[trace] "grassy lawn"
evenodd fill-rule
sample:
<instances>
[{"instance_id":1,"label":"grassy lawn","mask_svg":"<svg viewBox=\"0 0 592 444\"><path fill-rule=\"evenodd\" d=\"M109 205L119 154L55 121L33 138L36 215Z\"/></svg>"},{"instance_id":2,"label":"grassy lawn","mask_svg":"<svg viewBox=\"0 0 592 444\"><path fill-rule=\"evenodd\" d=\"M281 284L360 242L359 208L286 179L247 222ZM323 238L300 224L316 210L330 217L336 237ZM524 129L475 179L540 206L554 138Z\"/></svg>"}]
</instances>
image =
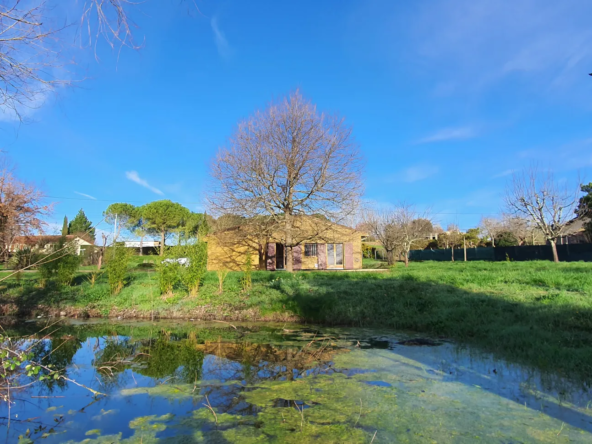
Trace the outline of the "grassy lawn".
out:
<instances>
[{"instance_id":1,"label":"grassy lawn","mask_svg":"<svg viewBox=\"0 0 592 444\"><path fill-rule=\"evenodd\" d=\"M158 294L157 273L144 271L135 264L128 284L118 296L110 296L106 276L102 276L93 287L88 281L88 273L80 273L71 287L39 289L36 273L24 273L19 280L12 278L0 283L0 306L6 314L35 314L46 309L63 310L72 315L113 316L150 316L229 320L269 320L294 319L321 324L397 328L451 339L480 346L484 349L514 360L571 374L592 375L592 264L536 262L435 262L411 263L407 270L401 265L386 273L351 273L309 272L291 274L280 272L253 272L253 288L247 292L242 291L240 283L242 273L230 273L226 279L223 294L218 294L217 273L208 273L198 298L189 298L181 290L165 300Z\"/></svg>"}]
</instances>

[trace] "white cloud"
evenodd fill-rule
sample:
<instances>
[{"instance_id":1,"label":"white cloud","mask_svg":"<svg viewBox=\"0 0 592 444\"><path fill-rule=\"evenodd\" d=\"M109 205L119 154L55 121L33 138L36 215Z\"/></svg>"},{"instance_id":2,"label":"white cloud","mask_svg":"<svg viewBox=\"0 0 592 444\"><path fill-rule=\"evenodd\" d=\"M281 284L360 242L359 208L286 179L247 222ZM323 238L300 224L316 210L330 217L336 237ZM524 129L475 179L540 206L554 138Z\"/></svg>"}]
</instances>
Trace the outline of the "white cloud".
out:
<instances>
[{"instance_id":1,"label":"white cloud","mask_svg":"<svg viewBox=\"0 0 592 444\"><path fill-rule=\"evenodd\" d=\"M146 180L142 179L136 171L127 171L126 173L125 171L126 178L146 188L159 195L165 195L162 191L157 188L150 185Z\"/></svg>"},{"instance_id":2,"label":"white cloud","mask_svg":"<svg viewBox=\"0 0 592 444\"><path fill-rule=\"evenodd\" d=\"M517 169L509 169L507 170L506 170L497 174L493 175L492 178L499 178L508 176L518 171Z\"/></svg>"},{"instance_id":3,"label":"white cloud","mask_svg":"<svg viewBox=\"0 0 592 444\"><path fill-rule=\"evenodd\" d=\"M79 195L93 200L97 200L96 198L90 195L76 191L74 191L74 193Z\"/></svg>"},{"instance_id":4,"label":"white cloud","mask_svg":"<svg viewBox=\"0 0 592 444\"><path fill-rule=\"evenodd\" d=\"M411 183L427 179L428 178L437 174L439 170L439 168L435 166L427 165L417 165L408 168L402 171L391 177L391 181L400 181L408 183Z\"/></svg>"},{"instance_id":5,"label":"white cloud","mask_svg":"<svg viewBox=\"0 0 592 444\"><path fill-rule=\"evenodd\" d=\"M453 140L460 140L472 138L476 136L477 132L473 128L469 127L461 127L459 128L451 128L443 129L431 135L419 140L417 143L421 144L426 143L440 142L444 141Z\"/></svg>"},{"instance_id":6,"label":"white cloud","mask_svg":"<svg viewBox=\"0 0 592 444\"><path fill-rule=\"evenodd\" d=\"M220 29L218 25L217 18L211 18L211 27L214 34L216 46L219 54L221 57L226 58L230 57L232 51L226 38L224 34Z\"/></svg>"}]
</instances>

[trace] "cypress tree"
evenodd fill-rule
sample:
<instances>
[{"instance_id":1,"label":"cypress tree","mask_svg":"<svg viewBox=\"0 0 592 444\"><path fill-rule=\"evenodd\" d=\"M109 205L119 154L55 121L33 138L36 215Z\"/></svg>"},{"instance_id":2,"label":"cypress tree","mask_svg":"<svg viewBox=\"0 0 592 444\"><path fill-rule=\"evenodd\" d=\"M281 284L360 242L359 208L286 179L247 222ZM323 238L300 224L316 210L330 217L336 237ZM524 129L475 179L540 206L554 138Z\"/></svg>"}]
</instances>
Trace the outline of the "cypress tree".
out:
<instances>
[{"instance_id":1,"label":"cypress tree","mask_svg":"<svg viewBox=\"0 0 592 444\"><path fill-rule=\"evenodd\" d=\"M62 230L61 232L62 236L64 236L68 234L69 228L68 224L68 220L67 216L64 216L64 218Z\"/></svg>"}]
</instances>

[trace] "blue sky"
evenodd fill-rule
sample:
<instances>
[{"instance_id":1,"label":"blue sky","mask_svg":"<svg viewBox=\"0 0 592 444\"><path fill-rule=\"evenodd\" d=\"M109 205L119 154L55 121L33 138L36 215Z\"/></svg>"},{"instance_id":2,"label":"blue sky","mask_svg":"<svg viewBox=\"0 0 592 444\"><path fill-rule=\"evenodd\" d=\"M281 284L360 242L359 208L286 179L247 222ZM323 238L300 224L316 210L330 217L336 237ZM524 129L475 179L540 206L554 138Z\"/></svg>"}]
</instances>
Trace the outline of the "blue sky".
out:
<instances>
[{"instance_id":1,"label":"blue sky","mask_svg":"<svg viewBox=\"0 0 592 444\"><path fill-rule=\"evenodd\" d=\"M366 199L377 204L404 202L430 207L442 225L455 221L464 229L477 225L481 215L497 214L502 206L503 190L511 172L534 163L553 170L560 180L574 181L578 174L592 181L592 78L586 74L592 71L592 3L588 0L551 1L533 0L344 1L251 2L198 0L199 14L189 2L147 1L134 15L143 49L112 52L102 45L97 63L90 51L77 51L73 77L86 79L74 88L62 89L28 114L29 123L18 126L5 115L0 115L0 146L17 164L21 178L39 183L56 204L51 221L60 225L65 213L71 219L81 207L95 223L109 202L125 201L139 204L164 197L182 203L194 210L201 210L208 177L208 165L218 147L225 144L237 122L277 97L298 88L324 111L341 113L352 126L366 160Z\"/></svg>"}]
</instances>

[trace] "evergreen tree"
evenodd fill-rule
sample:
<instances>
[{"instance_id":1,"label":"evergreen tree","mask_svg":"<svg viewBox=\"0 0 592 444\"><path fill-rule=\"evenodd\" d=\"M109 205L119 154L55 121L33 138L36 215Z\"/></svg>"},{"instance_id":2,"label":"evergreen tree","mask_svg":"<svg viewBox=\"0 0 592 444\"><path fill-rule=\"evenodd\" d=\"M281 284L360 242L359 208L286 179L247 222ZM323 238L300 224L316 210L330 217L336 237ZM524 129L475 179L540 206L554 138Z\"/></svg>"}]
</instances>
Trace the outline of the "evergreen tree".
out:
<instances>
[{"instance_id":1,"label":"evergreen tree","mask_svg":"<svg viewBox=\"0 0 592 444\"><path fill-rule=\"evenodd\" d=\"M68 220L67 216L64 216L64 218L62 230L61 232L62 236L64 236L68 234L69 228L68 224Z\"/></svg>"},{"instance_id":2,"label":"evergreen tree","mask_svg":"<svg viewBox=\"0 0 592 444\"><path fill-rule=\"evenodd\" d=\"M68 234L78 234L85 233L92 238L93 242L95 239L95 230L92 226L92 222L87 218L82 208L80 210L74 219L69 223L68 230Z\"/></svg>"}]
</instances>

